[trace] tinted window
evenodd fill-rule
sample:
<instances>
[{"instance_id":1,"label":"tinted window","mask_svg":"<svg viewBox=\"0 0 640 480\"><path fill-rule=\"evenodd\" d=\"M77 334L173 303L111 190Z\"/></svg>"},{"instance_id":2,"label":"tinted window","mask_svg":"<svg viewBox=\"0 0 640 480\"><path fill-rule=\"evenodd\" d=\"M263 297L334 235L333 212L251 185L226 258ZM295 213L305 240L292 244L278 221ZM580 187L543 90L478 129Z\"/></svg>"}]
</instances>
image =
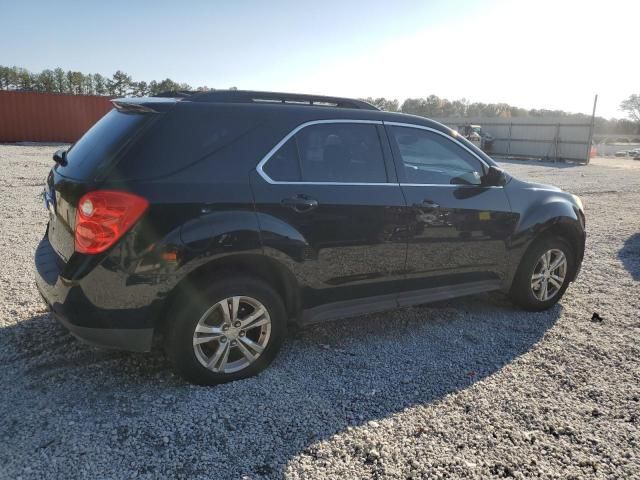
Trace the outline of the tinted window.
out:
<instances>
[{"instance_id":1,"label":"tinted window","mask_svg":"<svg viewBox=\"0 0 640 480\"><path fill-rule=\"evenodd\" d=\"M301 179L298 152L295 137L292 137L276 152L264 166L264 170L267 175L274 180L279 181L300 181Z\"/></svg>"},{"instance_id":2,"label":"tinted window","mask_svg":"<svg viewBox=\"0 0 640 480\"><path fill-rule=\"evenodd\" d=\"M250 115L243 109L237 106L213 106L205 104L190 104L186 101L184 105L177 105L168 112L160 115L152 115L154 123L151 128L147 128L121 157L110 174L113 178L132 179L147 179L170 175L200 162L211 165L216 169L216 175L229 179L234 168L247 157L257 154L250 142L241 141L246 134L264 122L264 118L260 114ZM235 165L213 165L225 158ZM231 161L229 156L237 158Z\"/></svg>"},{"instance_id":3,"label":"tinted window","mask_svg":"<svg viewBox=\"0 0 640 480\"><path fill-rule=\"evenodd\" d=\"M379 138L376 126L371 124L334 123L313 125L303 129L296 135L301 161L302 178L306 181L329 182L376 183L386 183L386 172Z\"/></svg>"},{"instance_id":4,"label":"tinted window","mask_svg":"<svg viewBox=\"0 0 640 480\"><path fill-rule=\"evenodd\" d=\"M452 140L436 133L419 129L406 127L391 127L392 138L395 139L404 167L403 172L403 182L409 183L432 184L468 184L477 185L481 183L481 176L483 172L481 164L473 155Z\"/></svg>"},{"instance_id":5,"label":"tinted window","mask_svg":"<svg viewBox=\"0 0 640 480\"><path fill-rule=\"evenodd\" d=\"M386 183L387 178L381 146L376 126L372 124L333 123L312 125L304 128L278 150L269 160L263 169L274 180L287 181L298 178L307 182L374 183Z\"/></svg>"},{"instance_id":6,"label":"tinted window","mask_svg":"<svg viewBox=\"0 0 640 480\"><path fill-rule=\"evenodd\" d=\"M68 152L67 157L68 164L64 167L57 165L57 171L62 175L77 179L91 179L95 177L100 167L113 156L128 138L144 123L146 115L123 113L112 110L103 117L74 144Z\"/></svg>"}]
</instances>

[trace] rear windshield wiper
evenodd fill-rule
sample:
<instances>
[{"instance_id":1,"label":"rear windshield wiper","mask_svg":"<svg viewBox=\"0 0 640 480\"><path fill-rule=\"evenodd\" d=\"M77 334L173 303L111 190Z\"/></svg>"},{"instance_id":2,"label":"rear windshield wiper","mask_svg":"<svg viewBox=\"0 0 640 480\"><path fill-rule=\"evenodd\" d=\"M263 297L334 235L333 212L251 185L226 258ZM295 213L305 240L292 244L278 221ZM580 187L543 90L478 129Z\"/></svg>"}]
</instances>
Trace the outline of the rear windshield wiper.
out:
<instances>
[{"instance_id":1,"label":"rear windshield wiper","mask_svg":"<svg viewBox=\"0 0 640 480\"><path fill-rule=\"evenodd\" d=\"M67 151L63 149L58 149L53 155L53 160L58 164L63 167L67 165Z\"/></svg>"}]
</instances>

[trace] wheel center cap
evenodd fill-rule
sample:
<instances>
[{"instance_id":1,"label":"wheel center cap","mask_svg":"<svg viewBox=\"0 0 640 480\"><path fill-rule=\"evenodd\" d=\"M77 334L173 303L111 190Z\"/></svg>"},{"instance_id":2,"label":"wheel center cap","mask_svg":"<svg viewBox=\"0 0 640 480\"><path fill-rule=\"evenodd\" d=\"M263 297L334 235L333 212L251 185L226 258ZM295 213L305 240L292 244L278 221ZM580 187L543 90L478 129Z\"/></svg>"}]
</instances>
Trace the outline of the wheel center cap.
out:
<instances>
[{"instance_id":1,"label":"wheel center cap","mask_svg":"<svg viewBox=\"0 0 640 480\"><path fill-rule=\"evenodd\" d=\"M231 327L225 332L225 336L230 339L236 339L240 336L239 334L241 329L239 328Z\"/></svg>"}]
</instances>

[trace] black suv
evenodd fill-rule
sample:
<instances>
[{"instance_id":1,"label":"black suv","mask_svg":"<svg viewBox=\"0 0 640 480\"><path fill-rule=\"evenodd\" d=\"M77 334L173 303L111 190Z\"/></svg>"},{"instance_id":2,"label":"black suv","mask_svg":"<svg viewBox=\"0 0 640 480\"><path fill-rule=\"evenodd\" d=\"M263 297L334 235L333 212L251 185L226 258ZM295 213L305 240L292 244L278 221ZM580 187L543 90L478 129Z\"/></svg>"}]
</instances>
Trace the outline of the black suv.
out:
<instances>
[{"instance_id":1,"label":"black suv","mask_svg":"<svg viewBox=\"0 0 640 480\"><path fill-rule=\"evenodd\" d=\"M492 159L449 128L424 118L380 111L365 102L342 98L241 91L213 91L166 98L122 99L68 151L58 151L43 194L51 219L35 255L38 288L56 317L77 337L97 345L146 352L158 338L183 377L200 384L218 383L254 375L274 360L289 323L306 324L495 290L507 291L516 303L529 310L543 310L557 303L581 266L585 242L585 222L581 200L554 187L520 181L499 170Z\"/></svg>"}]
</instances>

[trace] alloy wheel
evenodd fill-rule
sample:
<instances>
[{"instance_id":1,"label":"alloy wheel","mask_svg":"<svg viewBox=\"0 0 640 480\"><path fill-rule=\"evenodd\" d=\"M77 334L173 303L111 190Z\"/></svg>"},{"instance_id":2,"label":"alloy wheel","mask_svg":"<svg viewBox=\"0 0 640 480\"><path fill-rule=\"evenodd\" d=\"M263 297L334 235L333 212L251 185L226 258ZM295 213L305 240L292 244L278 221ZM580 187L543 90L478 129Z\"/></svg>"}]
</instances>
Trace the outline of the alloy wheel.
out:
<instances>
[{"instance_id":1,"label":"alloy wheel","mask_svg":"<svg viewBox=\"0 0 640 480\"><path fill-rule=\"evenodd\" d=\"M534 296L539 301L546 302L558 294L564 284L567 273L567 260L565 254L561 250L555 249L551 249L542 254L535 266L531 278L531 289Z\"/></svg>"},{"instance_id":2,"label":"alloy wheel","mask_svg":"<svg viewBox=\"0 0 640 480\"><path fill-rule=\"evenodd\" d=\"M193 337L193 344L194 352L199 362L206 368L217 373L231 373L239 371L247 367L257 360L267 346L271 332L271 319L265 306L254 298L243 296L235 296L221 300L208 309L198 322Z\"/></svg>"}]
</instances>

